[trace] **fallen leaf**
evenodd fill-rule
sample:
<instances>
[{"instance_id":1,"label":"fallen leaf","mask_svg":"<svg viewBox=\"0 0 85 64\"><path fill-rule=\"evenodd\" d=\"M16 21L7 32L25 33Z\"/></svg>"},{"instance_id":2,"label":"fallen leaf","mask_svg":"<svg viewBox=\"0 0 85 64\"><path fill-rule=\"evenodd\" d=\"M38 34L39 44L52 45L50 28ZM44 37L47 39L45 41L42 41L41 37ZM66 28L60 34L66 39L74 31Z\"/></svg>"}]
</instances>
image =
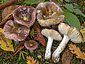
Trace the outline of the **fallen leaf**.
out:
<instances>
[{"instance_id":1,"label":"fallen leaf","mask_svg":"<svg viewBox=\"0 0 85 64\"><path fill-rule=\"evenodd\" d=\"M64 0L49 0L50 2L54 2L58 5L60 6L61 3L62 5L63 1Z\"/></svg>"},{"instance_id":2,"label":"fallen leaf","mask_svg":"<svg viewBox=\"0 0 85 64\"><path fill-rule=\"evenodd\" d=\"M73 2L70 0L64 0L67 2Z\"/></svg>"},{"instance_id":3,"label":"fallen leaf","mask_svg":"<svg viewBox=\"0 0 85 64\"><path fill-rule=\"evenodd\" d=\"M13 12L16 8L20 6L21 5L15 5L17 6L12 5L12 6L7 7L3 10L2 15L2 21L6 19L12 14L13 14Z\"/></svg>"},{"instance_id":4,"label":"fallen leaf","mask_svg":"<svg viewBox=\"0 0 85 64\"><path fill-rule=\"evenodd\" d=\"M78 58L85 60L85 53L79 50L81 49L78 47L76 47L76 45L71 43L71 44L68 45L70 51L71 49L71 53L78 55L75 57Z\"/></svg>"},{"instance_id":5,"label":"fallen leaf","mask_svg":"<svg viewBox=\"0 0 85 64\"><path fill-rule=\"evenodd\" d=\"M57 3L59 1L57 0L50 0L48 1Z\"/></svg>"},{"instance_id":6,"label":"fallen leaf","mask_svg":"<svg viewBox=\"0 0 85 64\"><path fill-rule=\"evenodd\" d=\"M14 56L23 49L24 49L24 43L26 40L26 39L22 41L20 41L20 42L16 49L14 50L13 55Z\"/></svg>"},{"instance_id":7,"label":"fallen leaf","mask_svg":"<svg viewBox=\"0 0 85 64\"><path fill-rule=\"evenodd\" d=\"M7 51L14 51L12 40L5 37L3 33L3 29L1 27L0 30L0 48Z\"/></svg>"},{"instance_id":8,"label":"fallen leaf","mask_svg":"<svg viewBox=\"0 0 85 64\"><path fill-rule=\"evenodd\" d=\"M65 7L66 8L70 11L83 16L84 18L85 16L79 9L76 8L75 10L72 4L66 4L64 5Z\"/></svg>"},{"instance_id":9,"label":"fallen leaf","mask_svg":"<svg viewBox=\"0 0 85 64\"><path fill-rule=\"evenodd\" d=\"M73 54L68 50L64 52L62 56L62 64L70 64L71 61L73 57Z\"/></svg>"},{"instance_id":10,"label":"fallen leaf","mask_svg":"<svg viewBox=\"0 0 85 64\"><path fill-rule=\"evenodd\" d=\"M39 62L35 60L34 59L34 58L29 56L28 58L28 56L26 57L27 63L28 64L39 64Z\"/></svg>"},{"instance_id":11,"label":"fallen leaf","mask_svg":"<svg viewBox=\"0 0 85 64\"><path fill-rule=\"evenodd\" d=\"M36 33L34 36L34 40L35 40L39 41L42 45L46 47L46 43L45 39L41 33L39 24L37 23L39 22L35 22L34 26L33 27Z\"/></svg>"},{"instance_id":12,"label":"fallen leaf","mask_svg":"<svg viewBox=\"0 0 85 64\"><path fill-rule=\"evenodd\" d=\"M78 18L73 14L69 12L65 12L63 13L65 16L65 18L69 25L72 26L76 27L79 31L81 26L81 25Z\"/></svg>"},{"instance_id":13,"label":"fallen leaf","mask_svg":"<svg viewBox=\"0 0 85 64\"><path fill-rule=\"evenodd\" d=\"M17 50L13 52L13 56L14 56L23 49L24 49L24 46L19 46L21 47L14 49Z\"/></svg>"},{"instance_id":14,"label":"fallen leaf","mask_svg":"<svg viewBox=\"0 0 85 64\"><path fill-rule=\"evenodd\" d=\"M30 1L26 0L24 2L28 4L34 5L32 4L38 4L40 2L44 2L46 0L28 0Z\"/></svg>"},{"instance_id":15,"label":"fallen leaf","mask_svg":"<svg viewBox=\"0 0 85 64\"><path fill-rule=\"evenodd\" d=\"M82 37L82 42L85 42L85 22L84 22L81 27L80 30L80 32L82 33L83 39Z\"/></svg>"}]
</instances>

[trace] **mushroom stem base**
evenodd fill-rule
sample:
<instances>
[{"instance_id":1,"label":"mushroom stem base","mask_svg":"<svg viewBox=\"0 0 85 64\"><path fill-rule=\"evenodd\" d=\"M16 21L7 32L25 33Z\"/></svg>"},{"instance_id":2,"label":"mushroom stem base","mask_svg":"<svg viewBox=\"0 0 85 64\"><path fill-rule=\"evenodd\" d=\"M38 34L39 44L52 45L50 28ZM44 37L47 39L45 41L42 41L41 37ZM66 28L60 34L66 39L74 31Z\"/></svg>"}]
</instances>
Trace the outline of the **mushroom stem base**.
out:
<instances>
[{"instance_id":1,"label":"mushroom stem base","mask_svg":"<svg viewBox=\"0 0 85 64\"><path fill-rule=\"evenodd\" d=\"M52 60L55 62L53 63L57 63L58 62L60 58L60 54L64 49L69 40L69 37L66 35L64 35L64 37L62 41L59 45L58 47L54 52L52 56Z\"/></svg>"},{"instance_id":2,"label":"mushroom stem base","mask_svg":"<svg viewBox=\"0 0 85 64\"><path fill-rule=\"evenodd\" d=\"M30 53L33 53L33 50L31 50Z\"/></svg>"},{"instance_id":3,"label":"mushroom stem base","mask_svg":"<svg viewBox=\"0 0 85 64\"><path fill-rule=\"evenodd\" d=\"M15 41L18 46L19 42L20 41Z\"/></svg>"}]
</instances>

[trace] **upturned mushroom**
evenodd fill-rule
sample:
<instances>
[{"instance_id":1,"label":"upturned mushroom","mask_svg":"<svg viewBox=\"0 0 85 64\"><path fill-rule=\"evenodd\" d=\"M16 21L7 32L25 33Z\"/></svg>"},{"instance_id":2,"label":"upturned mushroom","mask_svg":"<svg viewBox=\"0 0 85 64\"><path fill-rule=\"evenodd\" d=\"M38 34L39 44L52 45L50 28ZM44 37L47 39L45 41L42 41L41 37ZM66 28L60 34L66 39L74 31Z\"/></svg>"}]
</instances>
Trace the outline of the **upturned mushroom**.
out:
<instances>
[{"instance_id":1,"label":"upturned mushroom","mask_svg":"<svg viewBox=\"0 0 85 64\"><path fill-rule=\"evenodd\" d=\"M52 29L44 29L41 31L42 35L43 35L48 38L47 46L46 47L45 58L46 60L50 59L51 55L51 49L53 41L54 40L58 40L58 41L62 40L62 37L61 36L56 30Z\"/></svg>"},{"instance_id":2,"label":"upturned mushroom","mask_svg":"<svg viewBox=\"0 0 85 64\"><path fill-rule=\"evenodd\" d=\"M61 8L56 4L53 2L42 2L38 4L36 8L37 10L38 15L37 13L37 19L40 25L43 26L48 26L55 25L61 22L63 22L64 18L64 15L62 14L63 12Z\"/></svg>"},{"instance_id":3,"label":"upturned mushroom","mask_svg":"<svg viewBox=\"0 0 85 64\"><path fill-rule=\"evenodd\" d=\"M6 38L12 39L17 42L18 45L18 41L22 41L28 36L30 29L27 27L19 24L11 20L10 20L8 21L7 21L5 25L3 31L4 29L4 34Z\"/></svg>"},{"instance_id":4,"label":"upturned mushroom","mask_svg":"<svg viewBox=\"0 0 85 64\"><path fill-rule=\"evenodd\" d=\"M36 8L35 8L31 6L26 6L22 5L24 6L20 6L14 10L13 14L14 20L18 23L26 26L29 27L33 25L35 21L36 17Z\"/></svg>"},{"instance_id":5,"label":"upturned mushroom","mask_svg":"<svg viewBox=\"0 0 85 64\"><path fill-rule=\"evenodd\" d=\"M28 40L30 41L25 41L24 45L26 48L27 49L31 52L29 53L33 53L33 49L34 50L38 47L38 43L37 42L33 40Z\"/></svg>"},{"instance_id":6,"label":"upturned mushroom","mask_svg":"<svg viewBox=\"0 0 85 64\"><path fill-rule=\"evenodd\" d=\"M62 34L63 34L64 38L63 36L63 39L55 51L53 52L52 59L54 62L55 63L57 63L58 62L60 58L60 54L64 49L69 40L70 40L75 43L81 43L82 41L82 37L80 33L77 29L78 28L72 27L70 27L70 26L64 23L60 23L58 27L59 32Z\"/></svg>"}]
</instances>

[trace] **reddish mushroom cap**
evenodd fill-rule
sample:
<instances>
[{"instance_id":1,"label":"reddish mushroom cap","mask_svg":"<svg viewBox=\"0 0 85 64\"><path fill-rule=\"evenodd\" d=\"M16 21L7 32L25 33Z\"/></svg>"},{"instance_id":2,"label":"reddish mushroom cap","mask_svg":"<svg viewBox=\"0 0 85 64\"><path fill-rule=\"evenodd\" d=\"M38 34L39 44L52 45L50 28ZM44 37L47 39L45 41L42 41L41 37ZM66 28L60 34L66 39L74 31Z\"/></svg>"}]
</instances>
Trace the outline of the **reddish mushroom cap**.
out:
<instances>
[{"instance_id":1,"label":"reddish mushroom cap","mask_svg":"<svg viewBox=\"0 0 85 64\"><path fill-rule=\"evenodd\" d=\"M37 42L33 40L28 40L30 41L25 41L24 45L26 48L27 49L31 51L31 50L35 50L38 46L38 43Z\"/></svg>"},{"instance_id":2,"label":"reddish mushroom cap","mask_svg":"<svg viewBox=\"0 0 85 64\"><path fill-rule=\"evenodd\" d=\"M5 37L10 38L8 39L12 39L16 41L21 41L25 39L28 35L30 30L28 27L21 25L11 20L7 21L7 22L4 27L4 33Z\"/></svg>"},{"instance_id":3,"label":"reddish mushroom cap","mask_svg":"<svg viewBox=\"0 0 85 64\"><path fill-rule=\"evenodd\" d=\"M26 26L29 27L33 25L35 21L36 17L36 8L35 8L31 6L19 6L18 8L14 10L13 14L14 20L18 23Z\"/></svg>"}]
</instances>

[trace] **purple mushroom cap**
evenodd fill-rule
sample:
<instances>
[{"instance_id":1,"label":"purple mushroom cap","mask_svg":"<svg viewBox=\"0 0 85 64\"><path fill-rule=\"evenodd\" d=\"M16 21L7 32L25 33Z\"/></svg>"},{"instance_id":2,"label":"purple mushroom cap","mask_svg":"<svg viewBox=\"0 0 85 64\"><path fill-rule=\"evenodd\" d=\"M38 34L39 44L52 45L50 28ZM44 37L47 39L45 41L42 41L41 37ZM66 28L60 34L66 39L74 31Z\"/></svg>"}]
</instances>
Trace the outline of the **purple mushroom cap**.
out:
<instances>
[{"instance_id":1,"label":"purple mushroom cap","mask_svg":"<svg viewBox=\"0 0 85 64\"><path fill-rule=\"evenodd\" d=\"M16 41L21 41L25 39L28 35L30 30L29 28L23 25L21 25L11 20L7 21L7 22L4 27L4 34L6 38L12 39Z\"/></svg>"},{"instance_id":2,"label":"purple mushroom cap","mask_svg":"<svg viewBox=\"0 0 85 64\"><path fill-rule=\"evenodd\" d=\"M35 21L36 17L36 8L35 8L31 6L20 6L14 10L13 14L14 20L18 23L26 26L29 27L33 25Z\"/></svg>"},{"instance_id":3,"label":"purple mushroom cap","mask_svg":"<svg viewBox=\"0 0 85 64\"><path fill-rule=\"evenodd\" d=\"M26 48L27 49L31 51L31 50L35 50L38 46L38 43L37 42L33 40L28 40L30 41L25 41L24 45Z\"/></svg>"}]
</instances>

